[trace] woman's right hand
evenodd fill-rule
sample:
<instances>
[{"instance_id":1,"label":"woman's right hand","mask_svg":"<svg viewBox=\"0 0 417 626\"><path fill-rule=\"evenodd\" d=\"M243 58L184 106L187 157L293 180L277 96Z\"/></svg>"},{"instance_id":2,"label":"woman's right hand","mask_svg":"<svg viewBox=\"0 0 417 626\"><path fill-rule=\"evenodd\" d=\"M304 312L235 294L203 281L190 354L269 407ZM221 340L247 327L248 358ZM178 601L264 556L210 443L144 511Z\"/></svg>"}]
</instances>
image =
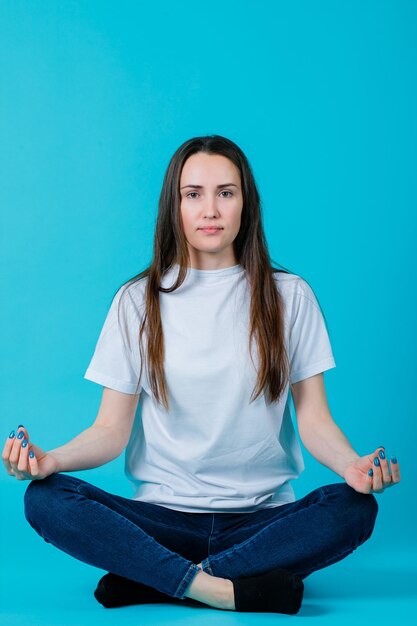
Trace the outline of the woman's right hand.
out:
<instances>
[{"instance_id":1,"label":"woman's right hand","mask_svg":"<svg viewBox=\"0 0 417 626\"><path fill-rule=\"evenodd\" d=\"M23 427L19 427L16 434L13 430L6 441L2 453L2 458L7 472L10 476L14 476L18 480L41 480L54 473L59 471L57 459L37 446L31 443L29 437L27 430ZM19 433L23 433L19 439ZM24 441L27 444L23 445Z\"/></svg>"}]
</instances>

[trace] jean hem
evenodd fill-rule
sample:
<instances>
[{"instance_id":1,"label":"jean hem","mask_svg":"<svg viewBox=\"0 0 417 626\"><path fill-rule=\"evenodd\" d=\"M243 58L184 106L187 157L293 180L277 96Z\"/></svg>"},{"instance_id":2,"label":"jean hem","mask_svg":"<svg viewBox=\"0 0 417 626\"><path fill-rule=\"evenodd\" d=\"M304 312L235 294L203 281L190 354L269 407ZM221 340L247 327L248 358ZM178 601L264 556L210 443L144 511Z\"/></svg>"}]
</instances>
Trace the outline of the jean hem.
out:
<instances>
[{"instance_id":1,"label":"jean hem","mask_svg":"<svg viewBox=\"0 0 417 626\"><path fill-rule=\"evenodd\" d=\"M207 572L211 575L214 576L209 560L209 557L208 557L201 561L202 570Z\"/></svg>"},{"instance_id":2,"label":"jean hem","mask_svg":"<svg viewBox=\"0 0 417 626\"><path fill-rule=\"evenodd\" d=\"M174 597L181 599L185 599L185 593L188 587L191 583L197 573L201 571L199 567L196 564L192 563L180 583L174 595Z\"/></svg>"}]
</instances>

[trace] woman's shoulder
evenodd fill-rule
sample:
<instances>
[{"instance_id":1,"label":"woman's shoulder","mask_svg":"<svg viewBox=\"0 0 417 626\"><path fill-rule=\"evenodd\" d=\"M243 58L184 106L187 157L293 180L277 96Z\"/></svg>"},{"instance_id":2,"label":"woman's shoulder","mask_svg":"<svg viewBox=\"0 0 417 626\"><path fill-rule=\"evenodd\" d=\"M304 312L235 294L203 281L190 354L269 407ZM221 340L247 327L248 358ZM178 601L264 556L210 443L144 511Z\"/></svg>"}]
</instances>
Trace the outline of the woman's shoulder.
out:
<instances>
[{"instance_id":1,"label":"woman's shoulder","mask_svg":"<svg viewBox=\"0 0 417 626\"><path fill-rule=\"evenodd\" d=\"M306 283L299 275L282 270L278 270L273 272L273 276L274 280L278 283L281 288L289 290L301 288L302 289Z\"/></svg>"},{"instance_id":2,"label":"woman's shoulder","mask_svg":"<svg viewBox=\"0 0 417 626\"><path fill-rule=\"evenodd\" d=\"M273 272L273 276L275 280L288 283L293 282L300 278L297 274L291 273L285 270L276 270Z\"/></svg>"},{"instance_id":3,"label":"woman's shoulder","mask_svg":"<svg viewBox=\"0 0 417 626\"><path fill-rule=\"evenodd\" d=\"M145 289L147 280L146 276L141 278L134 278L122 284L118 289L114 297L114 302L120 302L121 306L127 309L132 309L137 312L143 308L145 304Z\"/></svg>"},{"instance_id":4,"label":"woman's shoulder","mask_svg":"<svg viewBox=\"0 0 417 626\"><path fill-rule=\"evenodd\" d=\"M288 298L298 296L302 296L311 300L315 301L314 291L307 281L299 275L285 271L281 270L273 272L273 276L283 296Z\"/></svg>"}]
</instances>

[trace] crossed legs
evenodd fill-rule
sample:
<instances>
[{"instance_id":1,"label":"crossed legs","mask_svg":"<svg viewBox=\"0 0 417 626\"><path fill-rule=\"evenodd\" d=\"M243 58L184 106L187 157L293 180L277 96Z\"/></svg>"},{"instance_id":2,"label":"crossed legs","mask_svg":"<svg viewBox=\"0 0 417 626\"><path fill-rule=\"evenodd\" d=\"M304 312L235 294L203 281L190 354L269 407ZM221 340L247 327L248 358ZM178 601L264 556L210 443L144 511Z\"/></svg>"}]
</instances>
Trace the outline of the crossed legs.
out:
<instances>
[{"instance_id":1,"label":"crossed legs","mask_svg":"<svg viewBox=\"0 0 417 626\"><path fill-rule=\"evenodd\" d=\"M378 508L374 495L359 494L344 482L320 487L295 502L245 515L247 521L231 532L222 534L213 543L208 556L192 541L198 535L195 524L191 535L187 526L188 518L179 512L110 494L86 482L67 474L55 474L41 481L31 481L25 495L25 515L31 525L45 540L78 559L131 581L133 587L157 590L160 594L183 600L187 598L220 608L234 610L233 579L257 576L281 567L304 579L314 571L344 558L371 536Z\"/></svg>"}]
</instances>

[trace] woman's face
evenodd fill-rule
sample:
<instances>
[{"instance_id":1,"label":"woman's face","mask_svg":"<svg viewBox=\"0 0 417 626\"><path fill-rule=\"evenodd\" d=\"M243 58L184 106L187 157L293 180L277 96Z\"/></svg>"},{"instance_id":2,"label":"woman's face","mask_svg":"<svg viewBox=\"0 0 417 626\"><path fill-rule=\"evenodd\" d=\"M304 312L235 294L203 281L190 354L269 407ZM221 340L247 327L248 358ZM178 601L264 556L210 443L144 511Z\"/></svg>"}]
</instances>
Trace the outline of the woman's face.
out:
<instances>
[{"instance_id":1,"label":"woman's face","mask_svg":"<svg viewBox=\"0 0 417 626\"><path fill-rule=\"evenodd\" d=\"M191 267L198 269L220 269L237 264L233 249L232 243L238 234L240 227L243 202L239 169L227 157L200 152L189 157L184 164L180 179L180 192L181 198L180 207L182 224L190 253ZM215 231L204 231L203 228L209 226L216 227Z\"/></svg>"}]
</instances>

